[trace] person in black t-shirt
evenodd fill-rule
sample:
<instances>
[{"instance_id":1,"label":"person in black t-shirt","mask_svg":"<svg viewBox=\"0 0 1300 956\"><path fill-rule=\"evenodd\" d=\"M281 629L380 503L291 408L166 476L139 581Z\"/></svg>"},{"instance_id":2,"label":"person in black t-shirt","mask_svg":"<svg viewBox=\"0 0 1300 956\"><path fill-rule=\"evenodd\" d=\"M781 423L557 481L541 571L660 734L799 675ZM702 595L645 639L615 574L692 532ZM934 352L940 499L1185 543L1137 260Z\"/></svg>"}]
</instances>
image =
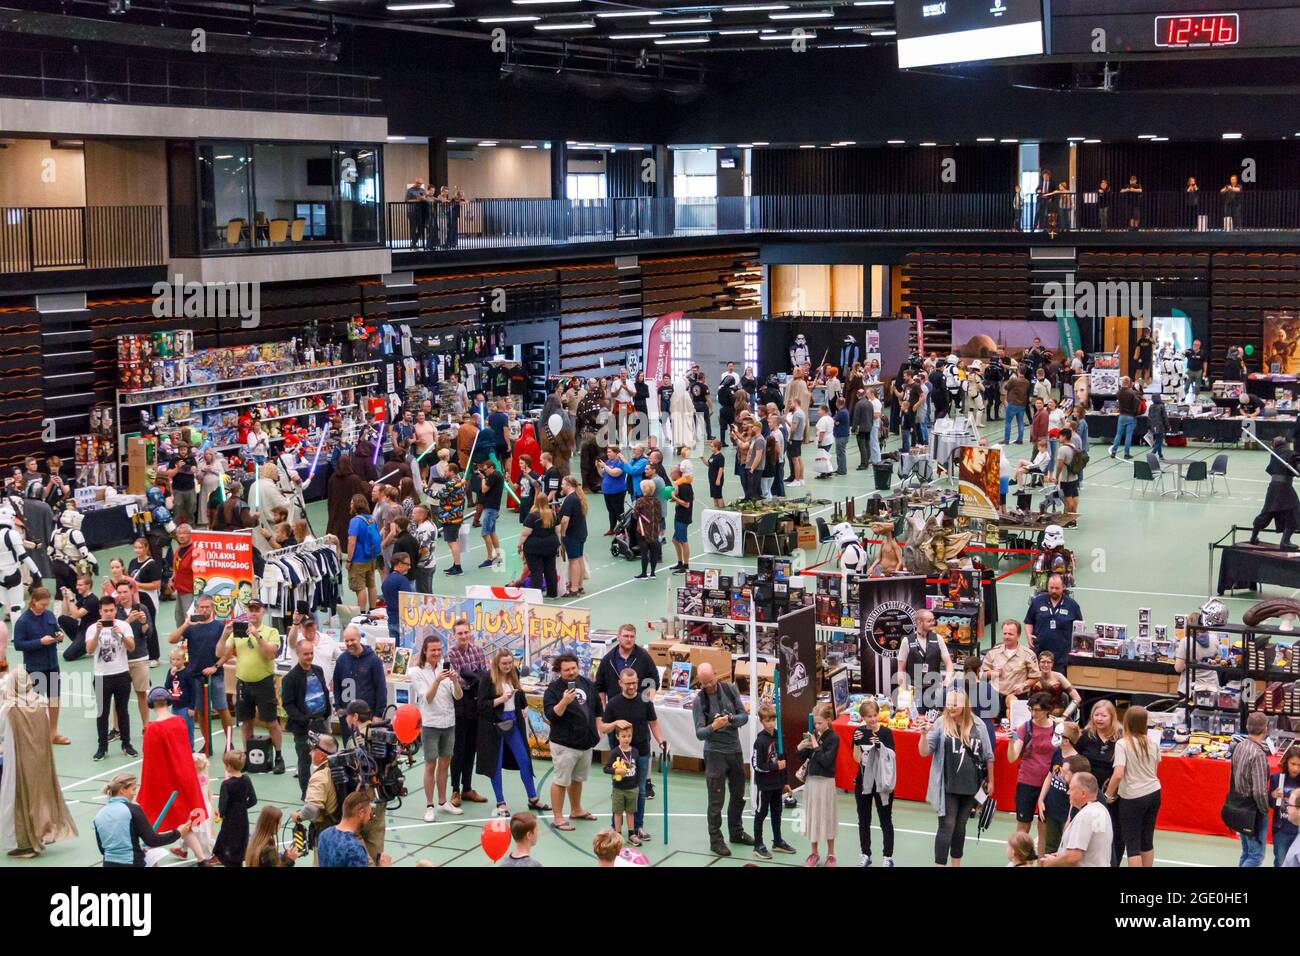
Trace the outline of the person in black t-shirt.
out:
<instances>
[{"instance_id":1,"label":"person in black t-shirt","mask_svg":"<svg viewBox=\"0 0 1300 956\"><path fill-rule=\"evenodd\" d=\"M671 569L673 573L683 573L688 569L690 553L688 535L693 516L694 493L693 488L693 464L688 460L684 460L671 471L672 485L672 500L675 505L672 541L678 560L676 565Z\"/></svg>"},{"instance_id":2,"label":"person in black t-shirt","mask_svg":"<svg viewBox=\"0 0 1300 956\"><path fill-rule=\"evenodd\" d=\"M637 753L637 777L639 781L639 790L631 832L643 842L651 838L644 828L644 814L651 753L650 740L652 734L658 749L666 756L667 744L661 732L652 698L653 688L643 694L640 689L641 682L636 670L628 666L619 675L619 695L607 696L602 714L596 721L598 731L608 735L611 750L617 746L616 731L621 727L630 727L632 734L631 746Z\"/></svg>"},{"instance_id":3,"label":"person in black t-shirt","mask_svg":"<svg viewBox=\"0 0 1300 956\"><path fill-rule=\"evenodd\" d=\"M88 574L78 574L75 584L75 593L65 588L62 593L63 601L63 614L58 617L59 627L72 639L63 653L64 660L69 662L77 660L85 656L85 635L90 626L99 620L99 608L100 600L94 589L93 577Z\"/></svg>"},{"instance_id":4,"label":"person in black t-shirt","mask_svg":"<svg viewBox=\"0 0 1300 956\"><path fill-rule=\"evenodd\" d=\"M725 479L725 461L721 451L721 445L719 441L715 440L710 442L710 454L704 459L707 467L709 494L714 507L719 509L724 506L723 493L723 483Z\"/></svg>"},{"instance_id":5,"label":"person in black t-shirt","mask_svg":"<svg viewBox=\"0 0 1300 956\"><path fill-rule=\"evenodd\" d=\"M559 549L558 520L544 495L537 495L534 499L532 509L524 518L518 548L526 563L531 586L535 588L541 587L544 581L546 597L557 597L558 579L556 567L556 555Z\"/></svg>"},{"instance_id":6,"label":"person in black t-shirt","mask_svg":"<svg viewBox=\"0 0 1300 956\"><path fill-rule=\"evenodd\" d=\"M689 384L688 389L697 418L697 434L699 429L698 420L702 415L707 439L712 441L712 423L709 409L711 402L710 391L706 380L702 372L698 372Z\"/></svg>"},{"instance_id":7,"label":"person in black t-shirt","mask_svg":"<svg viewBox=\"0 0 1300 956\"><path fill-rule=\"evenodd\" d=\"M561 482L563 475L554 464L552 455L548 452L541 452L540 461L542 471L541 478L542 486L548 499L554 505L561 498Z\"/></svg>"},{"instance_id":8,"label":"person in black t-shirt","mask_svg":"<svg viewBox=\"0 0 1300 956\"><path fill-rule=\"evenodd\" d=\"M163 474L170 481L173 500L173 516L177 524L193 524L197 519L198 497L192 446L183 440L177 447L177 451L169 460Z\"/></svg>"},{"instance_id":9,"label":"person in black t-shirt","mask_svg":"<svg viewBox=\"0 0 1300 956\"><path fill-rule=\"evenodd\" d=\"M479 464L480 482L479 503L483 509L481 520L481 531L487 554L486 559L480 563L479 568L491 568L501 556L498 536L496 529L497 521L501 507L504 477L497 468L493 461L489 459Z\"/></svg>"},{"instance_id":10,"label":"person in black t-shirt","mask_svg":"<svg viewBox=\"0 0 1300 956\"><path fill-rule=\"evenodd\" d=\"M586 517L587 503L578 478L571 475L563 478L561 482L561 503L558 511L559 533L568 564L568 593L580 596L584 591L582 584L585 576L584 549L588 534Z\"/></svg>"},{"instance_id":11,"label":"person in black t-shirt","mask_svg":"<svg viewBox=\"0 0 1300 956\"><path fill-rule=\"evenodd\" d=\"M1149 333L1143 329L1136 343L1133 357L1135 361L1134 379L1141 382L1150 382L1152 377L1153 341Z\"/></svg>"}]
</instances>

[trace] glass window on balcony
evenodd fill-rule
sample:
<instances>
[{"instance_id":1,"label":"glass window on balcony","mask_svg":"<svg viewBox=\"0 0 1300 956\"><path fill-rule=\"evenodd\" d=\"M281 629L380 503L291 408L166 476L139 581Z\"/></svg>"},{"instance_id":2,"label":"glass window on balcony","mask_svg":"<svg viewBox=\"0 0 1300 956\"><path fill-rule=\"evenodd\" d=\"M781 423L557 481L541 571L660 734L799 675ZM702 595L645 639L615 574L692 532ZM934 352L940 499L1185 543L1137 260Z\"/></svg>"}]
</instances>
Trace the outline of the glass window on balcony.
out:
<instances>
[{"instance_id":1,"label":"glass window on balcony","mask_svg":"<svg viewBox=\"0 0 1300 956\"><path fill-rule=\"evenodd\" d=\"M372 147L343 147L334 147L334 167L336 171L338 203L338 239L345 243L371 243L380 241L381 189L379 170L379 149Z\"/></svg>"},{"instance_id":2,"label":"glass window on balcony","mask_svg":"<svg viewBox=\"0 0 1300 956\"><path fill-rule=\"evenodd\" d=\"M247 144L236 142L199 143L198 156L201 244L202 249L224 249L249 248L252 242L252 153Z\"/></svg>"},{"instance_id":3,"label":"glass window on balcony","mask_svg":"<svg viewBox=\"0 0 1300 956\"><path fill-rule=\"evenodd\" d=\"M569 200L604 200L607 196L607 178L604 172L582 172L580 173L568 173L566 177L566 195Z\"/></svg>"},{"instance_id":4,"label":"glass window on balcony","mask_svg":"<svg viewBox=\"0 0 1300 956\"><path fill-rule=\"evenodd\" d=\"M253 228L253 241L258 248L286 246L296 242L337 241L337 210L333 209L335 174L331 145L324 143L287 144L258 144L253 145L255 194Z\"/></svg>"}]
</instances>

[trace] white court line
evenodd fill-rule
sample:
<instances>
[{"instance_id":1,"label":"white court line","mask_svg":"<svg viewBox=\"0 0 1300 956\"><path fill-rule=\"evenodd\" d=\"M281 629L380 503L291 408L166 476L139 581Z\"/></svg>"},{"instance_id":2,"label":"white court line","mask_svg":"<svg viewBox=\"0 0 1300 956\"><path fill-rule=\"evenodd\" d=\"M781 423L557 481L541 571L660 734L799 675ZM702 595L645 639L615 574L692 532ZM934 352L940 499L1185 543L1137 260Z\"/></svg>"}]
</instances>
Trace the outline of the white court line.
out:
<instances>
[{"instance_id":1,"label":"white court line","mask_svg":"<svg viewBox=\"0 0 1300 956\"><path fill-rule=\"evenodd\" d=\"M482 820L474 818L467 820L461 819L445 821L439 820L432 823L417 823L387 827L385 831L396 831L439 826L473 826L480 823L485 823L494 818ZM1209 867L1211 864L1157 858L1156 862L1163 864L1199 868ZM898 827L894 827L895 834L904 834L920 836L933 839L935 832ZM705 818L707 813L697 813L669 812L667 818ZM646 822L652 824L654 819L663 819L664 813L652 814L647 806ZM857 831L858 825L856 820L850 822L842 821L837 824L840 827ZM651 841L652 845L659 847L665 846L661 842ZM881 832L879 825L873 823L872 829ZM989 846L997 848L998 844L991 841ZM670 843L667 848L673 849Z\"/></svg>"}]
</instances>

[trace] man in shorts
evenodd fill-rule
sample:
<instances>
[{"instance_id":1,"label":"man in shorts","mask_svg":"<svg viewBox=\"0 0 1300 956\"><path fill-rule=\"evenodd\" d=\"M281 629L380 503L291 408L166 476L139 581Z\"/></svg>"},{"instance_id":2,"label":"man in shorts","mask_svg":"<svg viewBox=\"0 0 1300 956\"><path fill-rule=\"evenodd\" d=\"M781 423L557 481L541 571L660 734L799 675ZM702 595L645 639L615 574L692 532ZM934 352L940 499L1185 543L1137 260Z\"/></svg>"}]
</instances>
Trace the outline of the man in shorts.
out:
<instances>
[{"instance_id":1,"label":"man in shorts","mask_svg":"<svg viewBox=\"0 0 1300 956\"><path fill-rule=\"evenodd\" d=\"M503 561L496 528L502 501L504 477L491 459L480 464L479 502L483 508L481 519L481 532L487 554L485 560L479 564L479 568L491 568L499 561Z\"/></svg>"},{"instance_id":2,"label":"man in shorts","mask_svg":"<svg viewBox=\"0 0 1300 956\"><path fill-rule=\"evenodd\" d=\"M596 816L582 807L582 785L587 778L592 763L592 751L599 739L595 721L603 714L600 697L593 683L581 674L577 657L566 652L558 656L554 665L558 675L547 688L543 700L543 713L550 726L549 743L553 767L551 802L553 809L553 824L556 830L571 831L575 829L571 820L596 820ZM566 792L570 802L570 816L566 820L563 811Z\"/></svg>"},{"instance_id":3,"label":"man in shorts","mask_svg":"<svg viewBox=\"0 0 1300 956\"><path fill-rule=\"evenodd\" d=\"M186 643L188 659L187 672L194 682L195 719L207 720L210 711L215 710L220 717L223 728L228 737L233 725L225 688L223 665L230 652L219 653L218 649L224 630L223 623L216 620L211 595L200 595L196 599L191 612L182 623L169 637L169 644Z\"/></svg>"},{"instance_id":4,"label":"man in shorts","mask_svg":"<svg viewBox=\"0 0 1300 956\"><path fill-rule=\"evenodd\" d=\"M798 398L792 398L789 402L788 422L789 426L789 439L787 445L787 456L790 466L790 472L786 479L786 484L793 486L803 485L803 465L801 455L802 445L805 439L807 418Z\"/></svg>"},{"instance_id":5,"label":"man in shorts","mask_svg":"<svg viewBox=\"0 0 1300 956\"><path fill-rule=\"evenodd\" d=\"M286 771L282 753L282 733L278 712L278 701L275 682L275 663L281 641L279 631L264 622L264 608L260 600L254 599L247 604L247 623L227 621L217 651L219 658L231 653L236 657L237 692L235 714L241 724L245 752L249 749L254 729L255 716L267 725L274 750L273 773L282 774Z\"/></svg>"}]
</instances>

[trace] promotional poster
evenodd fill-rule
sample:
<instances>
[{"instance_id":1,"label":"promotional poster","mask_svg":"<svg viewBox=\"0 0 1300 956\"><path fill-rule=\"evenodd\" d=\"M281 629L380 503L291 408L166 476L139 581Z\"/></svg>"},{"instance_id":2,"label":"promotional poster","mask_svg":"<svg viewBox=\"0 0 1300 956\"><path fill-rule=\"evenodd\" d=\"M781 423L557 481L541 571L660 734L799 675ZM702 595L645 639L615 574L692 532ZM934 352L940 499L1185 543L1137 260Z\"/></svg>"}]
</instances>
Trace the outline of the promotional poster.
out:
<instances>
[{"instance_id":1,"label":"promotional poster","mask_svg":"<svg viewBox=\"0 0 1300 956\"><path fill-rule=\"evenodd\" d=\"M254 593L253 545L251 535L245 533L194 531L191 539L193 579L193 592L196 597L203 595L212 597L215 616L219 620L228 620L240 613Z\"/></svg>"},{"instance_id":2,"label":"promotional poster","mask_svg":"<svg viewBox=\"0 0 1300 956\"><path fill-rule=\"evenodd\" d=\"M860 588L862 629L859 638L859 659L861 663L863 692L869 694L888 693L892 688L892 679L898 650L916 631L916 612L925 606L925 578L921 575L862 578Z\"/></svg>"},{"instance_id":3,"label":"promotional poster","mask_svg":"<svg viewBox=\"0 0 1300 956\"><path fill-rule=\"evenodd\" d=\"M779 687L779 725L785 758L787 778L791 786L798 786L795 774L803 758L796 749L804 732L808 731L810 716L817 699L816 674L816 647L814 610L810 605L781 616L778 621L778 652L777 676Z\"/></svg>"},{"instance_id":4,"label":"promotional poster","mask_svg":"<svg viewBox=\"0 0 1300 956\"><path fill-rule=\"evenodd\" d=\"M1001 452L997 449L975 446L968 446L961 449L959 468L959 490L961 497L961 514L974 518L996 519L999 513Z\"/></svg>"}]
</instances>

